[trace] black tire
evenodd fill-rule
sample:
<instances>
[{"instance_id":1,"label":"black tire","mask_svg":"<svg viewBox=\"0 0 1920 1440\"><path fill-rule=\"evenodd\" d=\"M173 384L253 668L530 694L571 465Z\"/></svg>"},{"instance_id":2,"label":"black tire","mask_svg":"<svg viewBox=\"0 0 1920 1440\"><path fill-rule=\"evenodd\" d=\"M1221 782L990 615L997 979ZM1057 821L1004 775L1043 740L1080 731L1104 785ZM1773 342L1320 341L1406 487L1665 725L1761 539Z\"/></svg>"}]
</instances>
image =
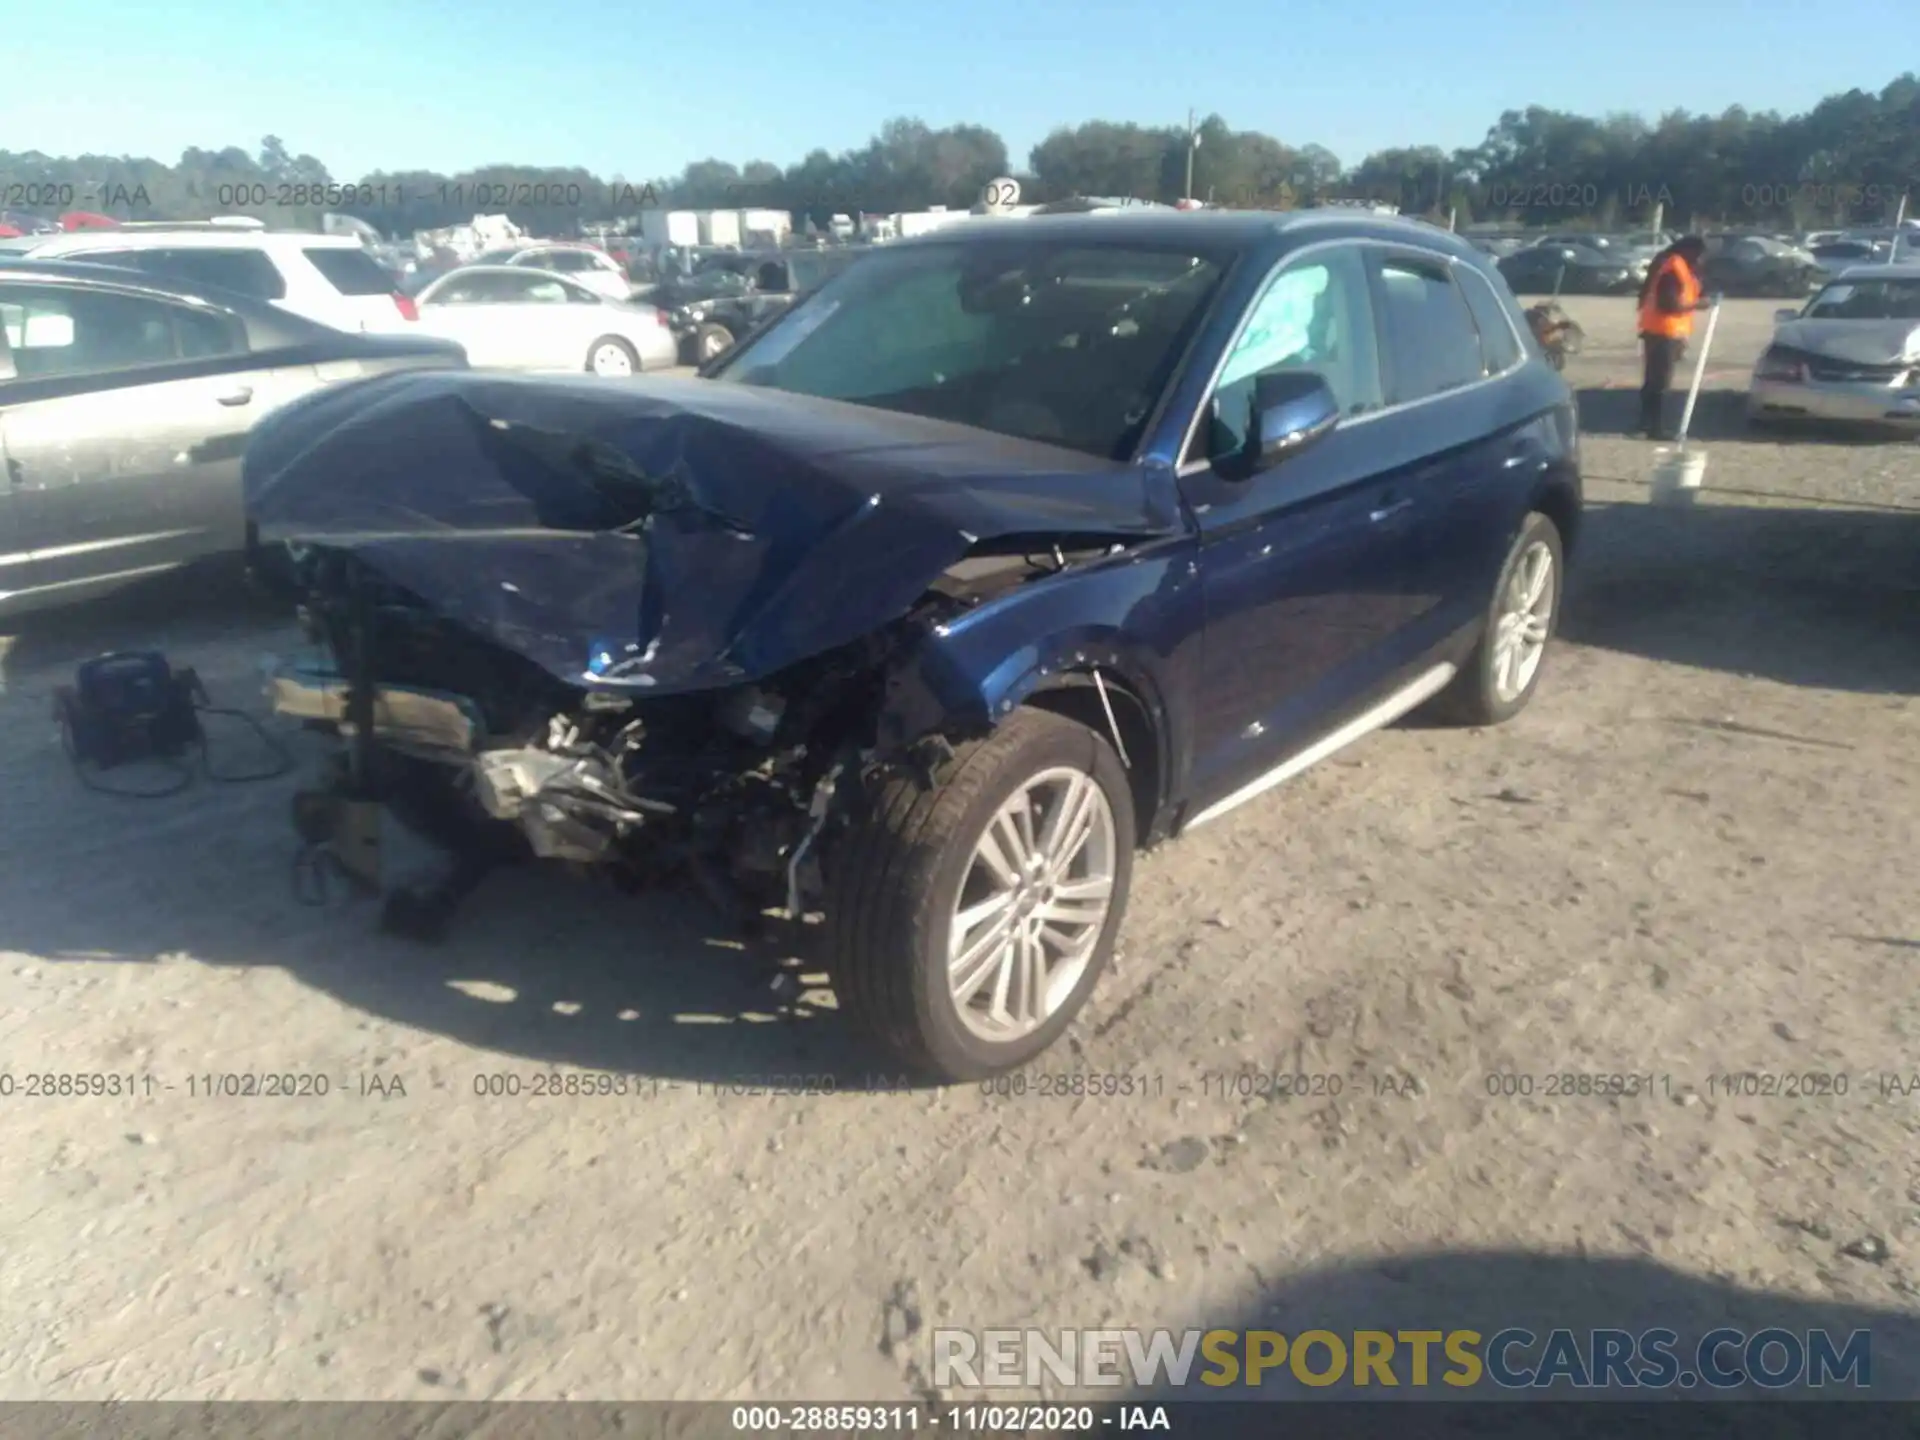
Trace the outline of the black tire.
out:
<instances>
[{"instance_id":1,"label":"black tire","mask_svg":"<svg viewBox=\"0 0 1920 1440\"><path fill-rule=\"evenodd\" d=\"M611 335L604 335L592 342L588 348L584 369L589 373L599 374L594 365L594 358L602 349L613 348L625 353L632 374L639 374L642 368L639 356L634 346L622 337Z\"/></svg>"},{"instance_id":2,"label":"black tire","mask_svg":"<svg viewBox=\"0 0 1920 1440\"><path fill-rule=\"evenodd\" d=\"M1069 1027L1109 965L1128 897L1137 825L1127 776L1110 743L1095 731L1045 710L1016 710L991 736L961 746L928 788L916 776L892 776L872 795L869 813L832 857L828 869L827 924L829 967L838 1001L850 1020L903 1068L948 1083L982 1079L1018 1068L1043 1052ZM1085 972L1049 1020L1025 1036L1002 1042L978 1036L963 1023L949 988L947 950L951 917L981 835L1001 805L1029 780L1056 766L1073 766L1095 779L1112 811L1115 839L1114 878L1109 909Z\"/></svg>"},{"instance_id":3,"label":"black tire","mask_svg":"<svg viewBox=\"0 0 1920 1440\"><path fill-rule=\"evenodd\" d=\"M736 336L724 325L708 323L699 326L693 337L692 350L695 365L704 365L734 346Z\"/></svg>"},{"instance_id":4,"label":"black tire","mask_svg":"<svg viewBox=\"0 0 1920 1440\"><path fill-rule=\"evenodd\" d=\"M1434 719L1465 726L1490 726L1506 722L1525 708L1544 674L1558 626L1564 590L1564 548L1559 529L1549 517L1537 511L1529 514L1511 547L1486 610L1481 635L1467 661L1448 686L1431 703L1429 710ZM1550 582L1551 604L1542 660L1524 686L1512 698L1501 697L1494 672L1496 629L1507 604L1508 591L1523 556L1539 543L1546 544L1551 560Z\"/></svg>"}]
</instances>

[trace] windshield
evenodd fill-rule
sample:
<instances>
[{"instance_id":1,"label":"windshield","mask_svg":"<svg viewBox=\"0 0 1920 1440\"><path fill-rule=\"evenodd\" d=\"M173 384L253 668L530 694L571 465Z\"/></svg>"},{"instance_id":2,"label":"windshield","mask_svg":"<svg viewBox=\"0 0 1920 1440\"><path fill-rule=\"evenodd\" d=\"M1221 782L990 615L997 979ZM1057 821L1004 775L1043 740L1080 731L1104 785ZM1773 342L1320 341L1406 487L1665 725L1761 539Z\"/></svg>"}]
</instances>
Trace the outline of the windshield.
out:
<instances>
[{"instance_id":1,"label":"windshield","mask_svg":"<svg viewBox=\"0 0 1920 1440\"><path fill-rule=\"evenodd\" d=\"M1805 312L1806 318L1872 320L1920 320L1920 278L1897 278L1832 284L1822 289L1809 304Z\"/></svg>"},{"instance_id":2,"label":"windshield","mask_svg":"<svg viewBox=\"0 0 1920 1440\"><path fill-rule=\"evenodd\" d=\"M1174 250L1007 241L1003 243L926 245L874 254L853 265L731 357L713 376L717 381L762 386L939 419L1116 459L1129 458L1223 272L1216 262Z\"/></svg>"}]
</instances>

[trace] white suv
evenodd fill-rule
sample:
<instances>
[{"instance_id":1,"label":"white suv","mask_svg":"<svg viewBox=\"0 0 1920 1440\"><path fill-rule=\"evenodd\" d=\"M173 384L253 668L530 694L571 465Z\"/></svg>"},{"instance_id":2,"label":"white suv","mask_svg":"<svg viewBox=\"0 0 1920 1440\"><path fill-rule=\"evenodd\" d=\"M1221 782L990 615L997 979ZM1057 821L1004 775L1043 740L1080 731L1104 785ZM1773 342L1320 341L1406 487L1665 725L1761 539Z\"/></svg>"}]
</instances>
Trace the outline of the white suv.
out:
<instances>
[{"instance_id":1,"label":"white suv","mask_svg":"<svg viewBox=\"0 0 1920 1440\"><path fill-rule=\"evenodd\" d=\"M340 330L377 333L412 332L419 315L411 299L399 293L396 279L374 260L355 237L256 229L207 223L174 225L131 225L113 229L24 237L0 242L5 252L37 259L110 264L224 289L272 303L292 313Z\"/></svg>"},{"instance_id":2,"label":"white suv","mask_svg":"<svg viewBox=\"0 0 1920 1440\"><path fill-rule=\"evenodd\" d=\"M484 264L524 266L559 274L607 298L624 301L632 297L632 285L625 270L606 252L584 244L536 243L487 252L476 262Z\"/></svg>"}]
</instances>

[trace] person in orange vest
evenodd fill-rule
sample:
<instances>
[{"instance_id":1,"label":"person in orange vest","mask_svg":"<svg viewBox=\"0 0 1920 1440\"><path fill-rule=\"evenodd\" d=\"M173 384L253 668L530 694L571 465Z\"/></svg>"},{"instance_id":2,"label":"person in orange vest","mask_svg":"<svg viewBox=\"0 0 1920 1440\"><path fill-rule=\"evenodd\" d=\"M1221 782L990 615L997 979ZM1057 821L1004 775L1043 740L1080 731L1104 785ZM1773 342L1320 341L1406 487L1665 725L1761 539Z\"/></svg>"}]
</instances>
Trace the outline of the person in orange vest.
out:
<instances>
[{"instance_id":1,"label":"person in orange vest","mask_svg":"<svg viewBox=\"0 0 1920 1440\"><path fill-rule=\"evenodd\" d=\"M1643 382L1640 393L1640 422L1634 433L1662 440L1674 438L1664 425L1665 396L1693 329L1693 314L1711 307L1719 297L1703 297L1699 274L1706 247L1703 238L1688 234L1655 256L1638 296L1638 330L1644 353Z\"/></svg>"}]
</instances>

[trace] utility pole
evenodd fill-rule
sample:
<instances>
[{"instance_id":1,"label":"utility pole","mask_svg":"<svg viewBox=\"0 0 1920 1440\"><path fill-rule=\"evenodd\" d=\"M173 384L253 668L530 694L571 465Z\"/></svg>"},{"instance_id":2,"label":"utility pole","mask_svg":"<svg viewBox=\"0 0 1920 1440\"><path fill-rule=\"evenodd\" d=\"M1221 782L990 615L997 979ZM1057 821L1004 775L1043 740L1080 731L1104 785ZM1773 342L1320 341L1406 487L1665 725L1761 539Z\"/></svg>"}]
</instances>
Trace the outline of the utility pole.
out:
<instances>
[{"instance_id":1,"label":"utility pole","mask_svg":"<svg viewBox=\"0 0 1920 1440\"><path fill-rule=\"evenodd\" d=\"M1201 141L1196 126L1194 111L1190 108L1188 117L1185 165L1185 180L1183 198L1189 202L1193 199L1194 153Z\"/></svg>"}]
</instances>

